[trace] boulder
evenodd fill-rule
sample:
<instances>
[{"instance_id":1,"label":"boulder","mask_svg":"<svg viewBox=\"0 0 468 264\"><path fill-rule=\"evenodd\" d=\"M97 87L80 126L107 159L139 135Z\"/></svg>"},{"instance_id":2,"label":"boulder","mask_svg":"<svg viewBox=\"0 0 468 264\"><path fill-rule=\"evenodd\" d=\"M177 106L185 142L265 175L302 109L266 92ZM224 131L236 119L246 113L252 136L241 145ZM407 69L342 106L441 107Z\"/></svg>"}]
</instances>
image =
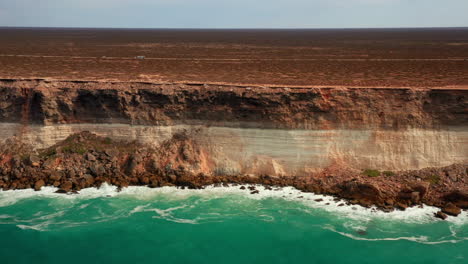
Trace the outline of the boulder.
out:
<instances>
[{"instance_id":1,"label":"boulder","mask_svg":"<svg viewBox=\"0 0 468 264\"><path fill-rule=\"evenodd\" d=\"M73 183L69 181L67 181L65 182L60 185L60 189L61 189L66 192L70 192L71 191L73 187Z\"/></svg>"},{"instance_id":2,"label":"boulder","mask_svg":"<svg viewBox=\"0 0 468 264\"><path fill-rule=\"evenodd\" d=\"M458 216L461 212L461 209L452 203L448 203L442 208L442 212L448 215L454 216Z\"/></svg>"},{"instance_id":3,"label":"boulder","mask_svg":"<svg viewBox=\"0 0 468 264\"><path fill-rule=\"evenodd\" d=\"M60 173L56 171L51 171L49 178L50 180L55 181L60 181L60 180L62 177L61 173Z\"/></svg>"},{"instance_id":4,"label":"boulder","mask_svg":"<svg viewBox=\"0 0 468 264\"><path fill-rule=\"evenodd\" d=\"M445 220L448 216L444 213L441 211L436 212L438 213L434 213L434 216L437 218L441 218L439 219Z\"/></svg>"},{"instance_id":5,"label":"boulder","mask_svg":"<svg viewBox=\"0 0 468 264\"><path fill-rule=\"evenodd\" d=\"M104 174L105 174L106 170L105 169L102 165L98 164L94 164L89 167L89 171L90 171L92 175L96 176L100 176Z\"/></svg>"},{"instance_id":6,"label":"boulder","mask_svg":"<svg viewBox=\"0 0 468 264\"><path fill-rule=\"evenodd\" d=\"M411 192L411 201L415 204L421 203L420 202L420 193L418 192Z\"/></svg>"},{"instance_id":7,"label":"boulder","mask_svg":"<svg viewBox=\"0 0 468 264\"><path fill-rule=\"evenodd\" d=\"M34 187L35 191L39 191L45 184L44 180L41 179L41 180L36 181L34 185Z\"/></svg>"},{"instance_id":8,"label":"boulder","mask_svg":"<svg viewBox=\"0 0 468 264\"><path fill-rule=\"evenodd\" d=\"M35 155L30 155L28 159L29 164L33 165L34 164L39 164L41 161L39 157Z\"/></svg>"},{"instance_id":9,"label":"boulder","mask_svg":"<svg viewBox=\"0 0 468 264\"><path fill-rule=\"evenodd\" d=\"M405 210L408 208L408 205L404 203L400 202L397 202L396 205L397 208L404 211Z\"/></svg>"},{"instance_id":10,"label":"boulder","mask_svg":"<svg viewBox=\"0 0 468 264\"><path fill-rule=\"evenodd\" d=\"M115 149L106 149L105 152L105 154L111 158L116 157L119 153L119 151Z\"/></svg>"},{"instance_id":11,"label":"boulder","mask_svg":"<svg viewBox=\"0 0 468 264\"><path fill-rule=\"evenodd\" d=\"M140 179L140 183L144 185L148 185L150 183L150 179L147 177L141 177Z\"/></svg>"},{"instance_id":12,"label":"boulder","mask_svg":"<svg viewBox=\"0 0 468 264\"><path fill-rule=\"evenodd\" d=\"M84 180L87 186L91 186L95 181L93 176L88 174L84 174L83 177Z\"/></svg>"},{"instance_id":13,"label":"boulder","mask_svg":"<svg viewBox=\"0 0 468 264\"><path fill-rule=\"evenodd\" d=\"M11 160L11 167L14 169L16 169L20 167L21 165L21 158L18 156L14 156Z\"/></svg>"},{"instance_id":14,"label":"boulder","mask_svg":"<svg viewBox=\"0 0 468 264\"><path fill-rule=\"evenodd\" d=\"M16 168L11 171L11 175L12 175L14 179L19 179L23 177L23 175L19 169Z\"/></svg>"},{"instance_id":15,"label":"boulder","mask_svg":"<svg viewBox=\"0 0 468 264\"><path fill-rule=\"evenodd\" d=\"M96 161L96 157L92 154L91 153L87 153L86 152L85 157L88 161Z\"/></svg>"},{"instance_id":16,"label":"boulder","mask_svg":"<svg viewBox=\"0 0 468 264\"><path fill-rule=\"evenodd\" d=\"M423 199L429 190L430 184L429 182L418 182L411 185L411 189L415 192L419 192L420 199Z\"/></svg>"},{"instance_id":17,"label":"boulder","mask_svg":"<svg viewBox=\"0 0 468 264\"><path fill-rule=\"evenodd\" d=\"M344 183L338 186L342 191L339 196L349 199L354 199L362 202L368 204L369 202L375 204L381 202L382 198L381 192L378 188L373 185L369 183L364 183L352 180Z\"/></svg>"},{"instance_id":18,"label":"boulder","mask_svg":"<svg viewBox=\"0 0 468 264\"><path fill-rule=\"evenodd\" d=\"M458 190L454 190L456 191L453 191L444 196L443 199L448 202L450 202L463 209L468 209L468 193L465 193Z\"/></svg>"},{"instance_id":19,"label":"boulder","mask_svg":"<svg viewBox=\"0 0 468 264\"><path fill-rule=\"evenodd\" d=\"M139 159L140 158L135 155L131 155L128 160L125 169L125 173L130 176L132 176L134 175L136 171L136 167L138 166Z\"/></svg>"}]
</instances>

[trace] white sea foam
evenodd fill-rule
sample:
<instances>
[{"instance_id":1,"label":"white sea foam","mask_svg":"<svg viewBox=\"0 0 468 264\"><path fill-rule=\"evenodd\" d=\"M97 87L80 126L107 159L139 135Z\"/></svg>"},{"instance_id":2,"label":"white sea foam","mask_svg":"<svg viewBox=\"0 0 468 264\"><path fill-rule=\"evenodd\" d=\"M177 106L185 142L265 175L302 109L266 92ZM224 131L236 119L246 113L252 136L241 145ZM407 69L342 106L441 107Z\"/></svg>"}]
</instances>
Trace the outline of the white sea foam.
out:
<instances>
[{"instance_id":1,"label":"white sea foam","mask_svg":"<svg viewBox=\"0 0 468 264\"><path fill-rule=\"evenodd\" d=\"M350 238L354 240L373 241L393 241L404 240L411 241L423 244L435 244L454 243L458 243L464 240L467 238L453 239L434 241L429 241L429 238L426 236L421 236L397 237L375 238L368 238L357 236L353 234L339 231L334 228L334 227L330 225L327 225L323 227L323 228L339 234L346 237Z\"/></svg>"},{"instance_id":2,"label":"white sea foam","mask_svg":"<svg viewBox=\"0 0 468 264\"><path fill-rule=\"evenodd\" d=\"M193 206L189 206L185 205L164 209L154 208L147 208L151 205L149 204L145 205L136 207L130 211L130 215L132 214L144 212L153 212L157 214L152 218L162 219L173 222L188 224L198 224L197 219L188 219L178 218L174 216L173 216L172 212L181 209Z\"/></svg>"},{"instance_id":3,"label":"white sea foam","mask_svg":"<svg viewBox=\"0 0 468 264\"><path fill-rule=\"evenodd\" d=\"M50 187L45 187L36 192L32 189L0 191L0 207L9 206L24 199L38 197L60 198L65 200L102 198L113 197L119 197L150 201L161 196L165 199L178 200L183 200L193 196L196 196L206 200L220 198L230 195L245 197L255 200L259 200L271 198L300 202L313 213L319 211L332 213L342 217L365 222L374 219L379 219L392 220L400 222L415 223L424 223L440 221L433 216L439 209L431 206L415 207L408 208L404 211L400 211L396 210L388 213L371 208L367 208L357 205L340 205L346 202L330 196L302 192L292 187L276 188L272 190L267 190L264 186L256 185L256 189L260 191L258 194L251 194L248 188L241 190L240 186L220 187L208 186L204 189L200 190L194 190L182 189L174 187L150 188L143 186L133 186L124 188L119 192L116 186L112 186L104 183L100 188L87 188L80 191L79 194L60 194L54 193L58 188ZM447 221L456 225L463 225L468 224L468 212L464 211L457 217L448 217ZM168 211L163 211L157 212L156 208L151 209L162 217ZM147 210L148 208L137 207L133 210Z\"/></svg>"}]
</instances>

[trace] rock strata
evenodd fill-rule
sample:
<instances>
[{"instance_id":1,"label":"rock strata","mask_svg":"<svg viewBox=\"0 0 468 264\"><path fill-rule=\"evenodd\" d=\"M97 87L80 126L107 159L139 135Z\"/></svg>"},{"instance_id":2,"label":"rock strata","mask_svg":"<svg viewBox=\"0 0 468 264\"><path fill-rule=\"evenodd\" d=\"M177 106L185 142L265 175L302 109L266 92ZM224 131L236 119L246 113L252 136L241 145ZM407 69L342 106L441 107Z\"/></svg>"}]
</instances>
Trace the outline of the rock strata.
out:
<instances>
[{"instance_id":1,"label":"rock strata","mask_svg":"<svg viewBox=\"0 0 468 264\"><path fill-rule=\"evenodd\" d=\"M467 209L468 195L468 164L455 164L446 167L407 171L396 171L391 173L380 173L376 177L367 175L365 171L356 170L337 164L317 172L312 172L308 175L299 177L295 175L281 176L237 174L233 175L224 175L204 173L202 167L210 165L210 157L204 155L202 150L192 141L187 133L176 134L159 146L147 145L130 141L114 141L86 131L73 135L51 147L37 151L22 144L11 140L0 146L0 188L4 190L32 188L38 190L45 186L54 186L59 188L58 193L69 193L89 187L98 187L105 182L122 188L133 185L145 185L153 188L165 186L179 186L183 188L200 189L207 185L243 184L239 189L248 189L253 195L260 192L251 184L263 184L268 188L275 187L292 186L302 191L331 195L346 199L351 203L368 207L375 206L383 210L388 211L426 204L443 208L436 216L443 219L445 214L456 216L460 214L462 209ZM453 175L457 175L455 181Z\"/></svg>"}]
</instances>

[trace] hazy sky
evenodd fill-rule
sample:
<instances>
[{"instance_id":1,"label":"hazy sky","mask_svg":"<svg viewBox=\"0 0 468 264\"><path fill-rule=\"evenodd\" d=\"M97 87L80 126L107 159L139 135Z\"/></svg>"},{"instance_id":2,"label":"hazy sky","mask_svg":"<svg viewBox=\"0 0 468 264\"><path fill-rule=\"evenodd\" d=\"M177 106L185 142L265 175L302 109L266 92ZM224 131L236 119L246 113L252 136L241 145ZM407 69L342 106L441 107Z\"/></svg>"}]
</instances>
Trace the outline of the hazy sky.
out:
<instances>
[{"instance_id":1,"label":"hazy sky","mask_svg":"<svg viewBox=\"0 0 468 264\"><path fill-rule=\"evenodd\" d=\"M45 0L0 0L0 26L94 27L185 28L308 28L381 27L440 27L468 26L468 0Z\"/></svg>"}]
</instances>

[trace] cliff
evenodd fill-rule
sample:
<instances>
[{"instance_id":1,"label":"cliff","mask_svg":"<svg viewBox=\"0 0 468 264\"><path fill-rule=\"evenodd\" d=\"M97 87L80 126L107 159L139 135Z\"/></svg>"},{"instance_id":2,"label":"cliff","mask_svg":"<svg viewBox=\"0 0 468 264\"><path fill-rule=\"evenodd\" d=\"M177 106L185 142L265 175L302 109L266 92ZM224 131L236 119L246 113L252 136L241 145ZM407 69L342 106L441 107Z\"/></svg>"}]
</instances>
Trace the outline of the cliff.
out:
<instances>
[{"instance_id":1,"label":"cliff","mask_svg":"<svg viewBox=\"0 0 468 264\"><path fill-rule=\"evenodd\" d=\"M415 128L420 129L440 129L452 126L468 126L468 93L466 89L448 88L404 88L314 87L244 86L205 84L163 84L136 82L53 81L41 80L24 80L2 79L0 83L0 122L20 122L26 118L29 124L51 125L56 124L99 123L113 123L137 125L185 125L198 124L229 127L245 127L260 128L326 130L335 129L377 129L394 130Z\"/></svg>"},{"instance_id":2,"label":"cliff","mask_svg":"<svg viewBox=\"0 0 468 264\"><path fill-rule=\"evenodd\" d=\"M304 191L335 195L365 206L376 205L385 211L424 203L444 208L437 216L444 218L445 214L458 215L461 209L468 209L468 110L468 90L456 88L410 88L245 86L213 84L166 84L135 82L56 81L38 79L20 80L2 79L0 85L0 189L40 188L45 185L54 185L65 193L107 182L122 187L130 185L200 187L209 184L264 184L268 186L293 186ZM255 187L248 187L256 194Z\"/></svg>"},{"instance_id":3,"label":"cliff","mask_svg":"<svg viewBox=\"0 0 468 264\"><path fill-rule=\"evenodd\" d=\"M194 142L203 149L210 161L201 171L208 174L303 175L323 169L334 164L340 164L357 169L373 168L392 170L420 169L427 167L439 167L468 161L468 90L451 88L396 88L243 86L210 84L166 84L135 82L59 81L36 79L24 80L4 79L0 81L0 105L1 139L15 136L38 149L48 147L71 135L85 130L115 139L135 140L156 146L169 139L177 132L188 131Z\"/></svg>"}]
</instances>

